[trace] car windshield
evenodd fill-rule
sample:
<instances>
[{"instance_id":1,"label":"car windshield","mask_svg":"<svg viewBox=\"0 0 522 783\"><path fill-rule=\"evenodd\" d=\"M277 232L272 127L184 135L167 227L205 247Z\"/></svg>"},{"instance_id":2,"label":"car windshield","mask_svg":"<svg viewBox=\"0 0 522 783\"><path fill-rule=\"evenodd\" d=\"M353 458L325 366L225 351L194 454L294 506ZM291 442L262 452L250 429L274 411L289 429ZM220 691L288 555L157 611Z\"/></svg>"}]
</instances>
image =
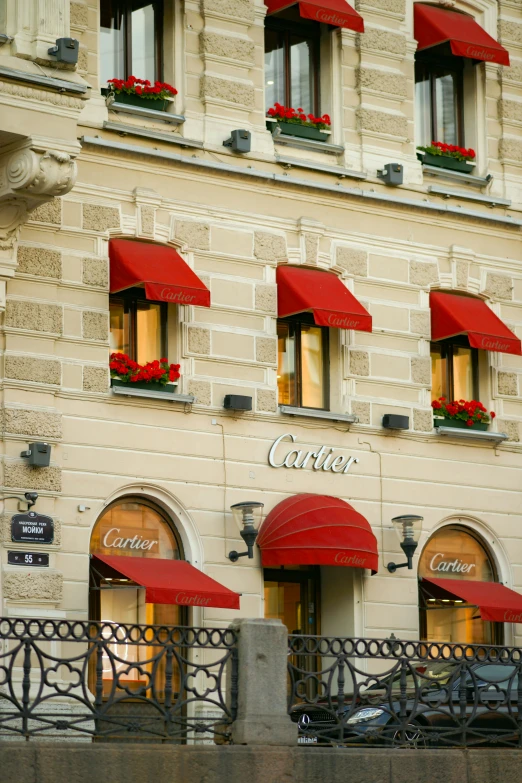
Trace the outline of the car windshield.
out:
<instances>
[{"instance_id":1,"label":"car windshield","mask_svg":"<svg viewBox=\"0 0 522 783\"><path fill-rule=\"evenodd\" d=\"M413 667L416 673L408 672L405 679L406 690L411 691L417 686L435 688L436 684L443 687L448 683L458 668L458 664L453 662L438 662L425 664L421 663ZM509 689L515 691L518 687L518 676L515 672L515 665L485 664L466 672L465 681L466 685L470 686L477 682L478 686L493 684L503 690ZM389 687L390 675L366 689L362 688L363 692L380 691ZM401 690L401 672L395 672L391 677L391 690L395 693ZM454 689L458 688L460 678L456 676L452 685Z\"/></svg>"}]
</instances>

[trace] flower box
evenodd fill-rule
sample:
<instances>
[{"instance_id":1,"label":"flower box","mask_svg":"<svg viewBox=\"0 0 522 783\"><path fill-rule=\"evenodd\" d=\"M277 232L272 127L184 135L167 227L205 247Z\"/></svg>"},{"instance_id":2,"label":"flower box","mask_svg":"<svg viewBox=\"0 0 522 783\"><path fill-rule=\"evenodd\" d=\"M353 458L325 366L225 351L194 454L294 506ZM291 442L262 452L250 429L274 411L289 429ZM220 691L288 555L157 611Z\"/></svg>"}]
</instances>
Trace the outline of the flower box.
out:
<instances>
[{"instance_id":1,"label":"flower box","mask_svg":"<svg viewBox=\"0 0 522 783\"><path fill-rule=\"evenodd\" d=\"M129 390L136 389L161 392L175 393L177 388L177 382L163 384L155 381L147 382L127 382L113 378L111 381L111 386L115 386L128 388Z\"/></svg>"},{"instance_id":2,"label":"flower box","mask_svg":"<svg viewBox=\"0 0 522 783\"><path fill-rule=\"evenodd\" d=\"M145 98L136 94L129 94L122 92L116 94L113 93L115 103L123 104L160 112L163 112L167 111L170 102L169 100Z\"/></svg>"},{"instance_id":3,"label":"flower box","mask_svg":"<svg viewBox=\"0 0 522 783\"><path fill-rule=\"evenodd\" d=\"M482 422L473 422L473 424L468 427L465 421L457 419L448 418L434 417L434 427L448 427L466 430L472 430L487 431L489 424Z\"/></svg>"},{"instance_id":4,"label":"flower box","mask_svg":"<svg viewBox=\"0 0 522 783\"><path fill-rule=\"evenodd\" d=\"M470 174L473 170L475 164L466 161L462 161L448 155L434 155L425 151L424 153L417 153L418 159L422 161L423 164L438 167Z\"/></svg>"},{"instance_id":5,"label":"flower box","mask_svg":"<svg viewBox=\"0 0 522 783\"><path fill-rule=\"evenodd\" d=\"M269 130L273 130L274 123L279 127L282 134L318 141L325 142L327 141L330 134L317 128L310 126L294 123L289 123L282 121L278 121L277 123L267 122L267 127Z\"/></svg>"}]
</instances>

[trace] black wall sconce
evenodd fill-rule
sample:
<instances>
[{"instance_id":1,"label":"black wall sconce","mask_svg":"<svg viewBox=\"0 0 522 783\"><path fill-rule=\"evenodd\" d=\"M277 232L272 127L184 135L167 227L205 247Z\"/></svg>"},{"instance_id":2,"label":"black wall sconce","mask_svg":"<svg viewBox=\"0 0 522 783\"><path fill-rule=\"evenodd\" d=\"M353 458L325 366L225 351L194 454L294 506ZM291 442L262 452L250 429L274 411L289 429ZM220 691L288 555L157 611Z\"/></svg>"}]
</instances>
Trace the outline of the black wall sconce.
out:
<instances>
[{"instance_id":1,"label":"black wall sconce","mask_svg":"<svg viewBox=\"0 0 522 783\"><path fill-rule=\"evenodd\" d=\"M398 564L392 563L388 563L387 568L390 573L395 573L398 568L407 568L411 570L413 567L413 556L418 544L422 527L423 517L416 515L403 515L391 519L399 539L400 545L407 558L407 562Z\"/></svg>"},{"instance_id":2,"label":"black wall sconce","mask_svg":"<svg viewBox=\"0 0 522 783\"><path fill-rule=\"evenodd\" d=\"M232 562L236 562L241 557L253 558L253 548L257 537L262 516L262 510L265 504L258 502L243 502L231 506L232 513L240 531L240 535L244 539L248 551L239 553L234 550L229 553L228 557Z\"/></svg>"}]
</instances>

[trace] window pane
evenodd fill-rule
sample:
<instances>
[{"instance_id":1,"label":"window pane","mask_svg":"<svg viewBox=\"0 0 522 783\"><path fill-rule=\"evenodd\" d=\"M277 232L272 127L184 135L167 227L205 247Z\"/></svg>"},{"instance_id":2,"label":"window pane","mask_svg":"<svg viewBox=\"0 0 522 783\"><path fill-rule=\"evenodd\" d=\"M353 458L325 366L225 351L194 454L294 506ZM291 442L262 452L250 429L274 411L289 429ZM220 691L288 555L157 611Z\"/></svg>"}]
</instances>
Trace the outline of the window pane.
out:
<instances>
[{"instance_id":1,"label":"window pane","mask_svg":"<svg viewBox=\"0 0 522 783\"><path fill-rule=\"evenodd\" d=\"M294 406L298 405L295 392L296 369L295 364L296 357L295 346L295 332L293 328L291 330L290 324L280 321L277 326L278 336L278 371L277 375L278 387L278 398L279 404L290 405Z\"/></svg>"},{"instance_id":2,"label":"window pane","mask_svg":"<svg viewBox=\"0 0 522 783\"><path fill-rule=\"evenodd\" d=\"M277 32L269 28L265 29L265 92L266 110L270 108L277 102L284 104L286 103L285 90L284 58L283 39Z\"/></svg>"},{"instance_id":3,"label":"window pane","mask_svg":"<svg viewBox=\"0 0 522 783\"><path fill-rule=\"evenodd\" d=\"M132 12L132 74L142 79L147 79L154 83L156 75L155 17L153 4L149 4Z\"/></svg>"},{"instance_id":4,"label":"window pane","mask_svg":"<svg viewBox=\"0 0 522 783\"><path fill-rule=\"evenodd\" d=\"M301 328L301 403L302 407L325 408L324 369L325 358L323 354L323 333L321 327L311 326L302 323Z\"/></svg>"},{"instance_id":5,"label":"window pane","mask_svg":"<svg viewBox=\"0 0 522 783\"><path fill-rule=\"evenodd\" d=\"M120 299L114 299L110 298L110 347L111 351L120 352L130 355L130 324L129 313L125 311L124 302Z\"/></svg>"},{"instance_id":6,"label":"window pane","mask_svg":"<svg viewBox=\"0 0 522 783\"><path fill-rule=\"evenodd\" d=\"M306 114L315 112L314 99L314 79L313 56L313 45L311 41L299 36L291 36L290 41L291 81L291 99L290 103L293 108L302 108Z\"/></svg>"},{"instance_id":7,"label":"window pane","mask_svg":"<svg viewBox=\"0 0 522 783\"><path fill-rule=\"evenodd\" d=\"M416 144L420 146L429 145L432 140L432 133L431 126L432 120L429 72L418 64L415 71L416 84L415 82L415 126Z\"/></svg>"},{"instance_id":8,"label":"window pane","mask_svg":"<svg viewBox=\"0 0 522 783\"><path fill-rule=\"evenodd\" d=\"M140 365L161 358L163 354L161 320L162 308L160 304L141 301L137 303L136 324L136 360Z\"/></svg>"},{"instance_id":9,"label":"window pane","mask_svg":"<svg viewBox=\"0 0 522 783\"><path fill-rule=\"evenodd\" d=\"M457 96L456 79L456 74L451 72L441 72L435 76L435 94L437 119L436 140L449 144L458 144Z\"/></svg>"},{"instance_id":10,"label":"window pane","mask_svg":"<svg viewBox=\"0 0 522 783\"><path fill-rule=\"evenodd\" d=\"M442 358L441 346L432 345L431 350L432 376L432 399L438 399L439 397L447 395L447 362L446 358Z\"/></svg>"},{"instance_id":11,"label":"window pane","mask_svg":"<svg viewBox=\"0 0 522 783\"><path fill-rule=\"evenodd\" d=\"M455 345L453 348L453 355L454 399L458 400L463 399L468 401L474 398L473 380L472 349L465 347Z\"/></svg>"},{"instance_id":12,"label":"window pane","mask_svg":"<svg viewBox=\"0 0 522 783\"><path fill-rule=\"evenodd\" d=\"M116 1L102 0L100 8L100 87L106 86L109 79L116 78L125 78L124 47L124 19L122 5Z\"/></svg>"}]
</instances>

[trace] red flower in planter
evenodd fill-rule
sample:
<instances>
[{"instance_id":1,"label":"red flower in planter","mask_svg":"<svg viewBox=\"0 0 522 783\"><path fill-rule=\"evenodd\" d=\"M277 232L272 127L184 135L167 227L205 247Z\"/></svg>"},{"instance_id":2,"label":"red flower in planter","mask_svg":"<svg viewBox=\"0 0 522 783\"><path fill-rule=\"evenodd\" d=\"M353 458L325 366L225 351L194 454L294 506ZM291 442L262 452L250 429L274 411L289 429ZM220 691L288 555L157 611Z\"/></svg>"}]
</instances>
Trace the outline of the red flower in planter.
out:
<instances>
[{"instance_id":1,"label":"red flower in planter","mask_svg":"<svg viewBox=\"0 0 522 783\"><path fill-rule=\"evenodd\" d=\"M164 357L159 360L155 360L144 365L139 364L133 360L128 355L121 353L111 353L110 358L109 367L111 371L111 378L126 382L134 383L143 382L148 383L153 382L157 382L163 385L176 380L180 377L180 364L169 364L168 359Z\"/></svg>"},{"instance_id":2,"label":"red flower in planter","mask_svg":"<svg viewBox=\"0 0 522 783\"><path fill-rule=\"evenodd\" d=\"M487 410L481 402L476 400L466 401L462 399L458 401L447 401L445 397L441 396L437 400L433 400L431 404L436 416L460 421L468 427L472 426L476 423L480 423L489 424L491 420L495 418L495 413L492 411L488 414Z\"/></svg>"},{"instance_id":3,"label":"red flower in planter","mask_svg":"<svg viewBox=\"0 0 522 783\"><path fill-rule=\"evenodd\" d=\"M474 161L476 154L474 150L470 148L468 149L456 145L452 145L436 141L432 141L430 145L424 146L418 146L417 149L435 156L443 156L455 158L456 160L469 162Z\"/></svg>"},{"instance_id":4,"label":"red flower in planter","mask_svg":"<svg viewBox=\"0 0 522 783\"><path fill-rule=\"evenodd\" d=\"M117 95L123 93L130 95L137 95L143 98L154 100L164 100L177 94L176 88L169 84L157 81L152 86L150 81L140 79L132 75L126 80L116 78L108 80L111 94Z\"/></svg>"},{"instance_id":5,"label":"red flower in planter","mask_svg":"<svg viewBox=\"0 0 522 783\"><path fill-rule=\"evenodd\" d=\"M295 109L291 107L287 107L277 102L267 112L267 116L271 118L294 124L302 125L310 127L314 127L321 130L330 129L331 123L330 117L326 114L321 117L317 117L310 113L307 116L302 108Z\"/></svg>"}]
</instances>

